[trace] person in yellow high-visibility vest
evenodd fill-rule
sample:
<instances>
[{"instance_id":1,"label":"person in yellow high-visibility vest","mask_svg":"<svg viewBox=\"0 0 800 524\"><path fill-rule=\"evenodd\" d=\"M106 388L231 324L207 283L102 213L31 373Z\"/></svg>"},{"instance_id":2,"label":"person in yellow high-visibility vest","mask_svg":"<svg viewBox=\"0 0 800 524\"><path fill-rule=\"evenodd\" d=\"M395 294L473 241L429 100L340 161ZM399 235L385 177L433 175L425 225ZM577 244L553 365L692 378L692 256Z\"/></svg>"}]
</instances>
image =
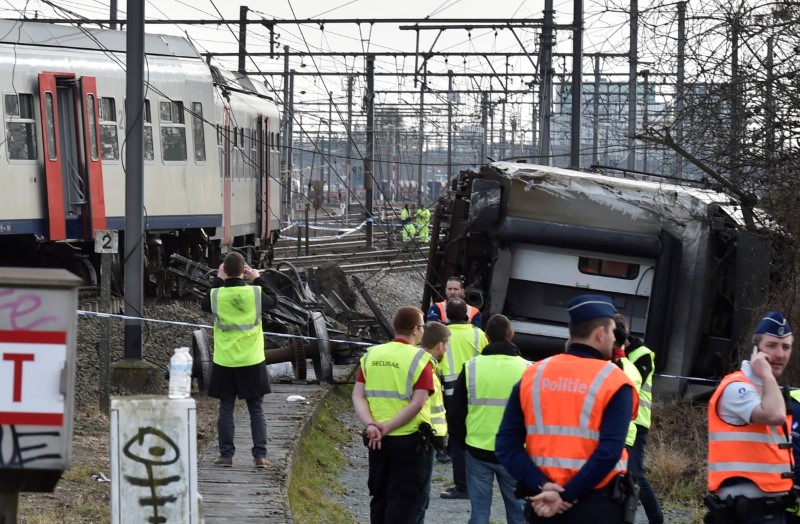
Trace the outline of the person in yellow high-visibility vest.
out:
<instances>
[{"instance_id":1,"label":"person in yellow high-visibility vest","mask_svg":"<svg viewBox=\"0 0 800 524\"><path fill-rule=\"evenodd\" d=\"M524 500L515 497L517 482L499 462L495 454L495 439L512 389L520 380L530 363L520 356L519 348L511 342L514 335L509 318L496 313L486 323L486 335L489 342L480 355L468 361L456 383L451 403L452 438L466 448L466 471L467 489L471 505L469 524L489 524L491 513L493 484L496 477L505 505L506 521L510 524L523 524L525 520L523 514Z\"/></svg>"},{"instance_id":2,"label":"person in yellow high-visibility vest","mask_svg":"<svg viewBox=\"0 0 800 524\"><path fill-rule=\"evenodd\" d=\"M256 468L265 468L271 465L267 458L266 439L266 423L262 407L263 395L271 391L266 368L262 327L262 311L276 307L278 297L268 289L266 280L255 270L247 266L242 255L233 251L226 256L208 293L202 302L201 309L214 315L214 342L213 365L208 395L220 400L217 428L220 455L214 462L215 466L232 467L235 450L233 413L236 397L246 400L251 420L252 452Z\"/></svg>"},{"instance_id":3,"label":"person in yellow high-visibility vest","mask_svg":"<svg viewBox=\"0 0 800 524\"><path fill-rule=\"evenodd\" d=\"M445 406L449 407L456 381L461 373L464 365L467 361L479 354L488 343L485 335L481 329L470 324L467 315L467 304L463 298L453 298L447 301L446 314L450 321L448 325L451 335L449 347L441 366L445 397ZM451 499L468 499L466 480L465 447L451 440L450 449L452 461L454 486L440 493L440 498Z\"/></svg>"},{"instance_id":4,"label":"person in yellow high-visibility vest","mask_svg":"<svg viewBox=\"0 0 800 524\"><path fill-rule=\"evenodd\" d=\"M626 356L624 347L627 340L627 331L624 324L618 319L622 316L618 313L615 318L616 326L614 332L615 340L612 361L617 364L634 385L635 392L640 398L640 406L641 402L640 392L642 387L642 378L640 372L632 362ZM631 449L634 445L637 433L637 426L632 418L628 426L628 430L625 442L630 457ZM629 467L631 461L629 457Z\"/></svg>"},{"instance_id":5,"label":"person in yellow high-visibility vest","mask_svg":"<svg viewBox=\"0 0 800 524\"><path fill-rule=\"evenodd\" d=\"M425 513L429 503L433 469L435 457L438 453L444 451L445 438L448 432L442 385L439 377L438 364L443 360L450 338L450 332L446 326L438 322L427 322L420 346L432 356L431 361L434 367L434 392L429 398L427 402L431 417L430 422L435 435L433 439L433 446L428 450L426 458L426 471L425 482L422 495L417 505L416 524L423 524L425 520Z\"/></svg>"},{"instance_id":6,"label":"person in yellow high-visibility vest","mask_svg":"<svg viewBox=\"0 0 800 524\"><path fill-rule=\"evenodd\" d=\"M418 347L425 327L422 311L416 307L403 306L395 314L392 322L396 335L390 342L369 348L363 357L352 395L355 412L365 426L364 440L369 449L369 472L368 485L372 498L370 502L370 520L372 524L412 521L416 514L417 502L421 497L424 484L426 449L432 434L430 409L425 409L429 395L434 393L433 367L430 354Z\"/></svg>"},{"instance_id":7,"label":"person in yellow high-visibility vest","mask_svg":"<svg viewBox=\"0 0 800 524\"><path fill-rule=\"evenodd\" d=\"M429 235L430 211L426 207L422 206L416 211L416 226L418 235L421 243L428 243L429 239Z\"/></svg>"},{"instance_id":8,"label":"person in yellow high-visibility vest","mask_svg":"<svg viewBox=\"0 0 800 524\"><path fill-rule=\"evenodd\" d=\"M652 382L655 369L655 354L639 339L631 335L628 320L622 314L617 314L616 320L620 322L625 331L626 337L624 348L627 359L638 370L641 380L641 386L638 391L640 402L639 411L637 417L633 422L635 429L635 437L633 445L628 444L629 452L629 469L640 489L639 497L648 519L648 524L660 524L664 523L664 517L656 495L648 480L644 466L645 449L652 418Z\"/></svg>"},{"instance_id":9,"label":"person in yellow high-visibility vest","mask_svg":"<svg viewBox=\"0 0 800 524\"><path fill-rule=\"evenodd\" d=\"M416 229L413 223L409 222L401 226L403 227L402 234L402 242L410 242L413 240L416 233Z\"/></svg>"}]
</instances>

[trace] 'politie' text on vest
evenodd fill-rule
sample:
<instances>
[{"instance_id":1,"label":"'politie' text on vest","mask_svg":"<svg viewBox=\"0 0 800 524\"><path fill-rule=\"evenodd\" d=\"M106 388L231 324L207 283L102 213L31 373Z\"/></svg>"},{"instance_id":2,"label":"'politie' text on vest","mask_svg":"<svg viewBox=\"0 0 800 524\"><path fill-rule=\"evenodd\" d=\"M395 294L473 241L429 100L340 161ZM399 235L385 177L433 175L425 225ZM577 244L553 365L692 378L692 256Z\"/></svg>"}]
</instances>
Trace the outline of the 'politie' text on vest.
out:
<instances>
[{"instance_id":1,"label":"'politie' text on vest","mask_svg":"<svg viewBox=\"0 0 800 524\"><path fill-rule=\"evenodd\" d=\"M567 392L573 392L584 393L588 390L588 385L579 380L561 377L557 380L552 380L545 378L542 381L541 386L541 390L545 390Z\"/></svg>"}]
</instances>

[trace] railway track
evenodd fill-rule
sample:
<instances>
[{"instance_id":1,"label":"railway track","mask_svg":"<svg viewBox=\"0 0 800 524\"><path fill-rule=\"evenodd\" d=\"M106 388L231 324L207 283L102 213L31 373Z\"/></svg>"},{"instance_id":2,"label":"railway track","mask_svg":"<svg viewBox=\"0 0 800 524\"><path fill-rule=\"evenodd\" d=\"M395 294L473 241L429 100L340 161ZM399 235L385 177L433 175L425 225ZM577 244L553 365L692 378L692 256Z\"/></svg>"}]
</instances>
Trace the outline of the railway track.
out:
<instances>
[{"instance_id":1,"label":"railway track","mask_svg":"<svg viewBox=\"0 0 800 524\"><path fill-rule=\"evenodd\" d=\"M335 262L347 273L372 272L394 270L417 269L423 272L427 264L427 245L400 242L399 235L394 234L395 227L390 224L383 224L377 226L393 232L388 236L382 231L376 231L371 249L366 249L366 234L362 231L356 231L338 239L323 237L317 240L310 236L307 243L304 237L298 243L297 239L282 239L274 247L274 256L273 265L277 266L284 261L300 267L315 269L326 263Z\"/></svg>"}]
</instances>

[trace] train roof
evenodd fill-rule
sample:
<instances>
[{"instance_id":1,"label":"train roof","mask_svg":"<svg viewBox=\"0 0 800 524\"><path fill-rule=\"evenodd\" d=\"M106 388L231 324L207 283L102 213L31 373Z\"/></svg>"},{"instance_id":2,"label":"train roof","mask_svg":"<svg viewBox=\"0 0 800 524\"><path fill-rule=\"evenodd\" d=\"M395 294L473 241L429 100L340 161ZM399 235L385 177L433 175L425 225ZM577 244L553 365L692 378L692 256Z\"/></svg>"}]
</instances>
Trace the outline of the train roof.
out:
<instances>
[{"instance_id":1,"label":"train roof","mask_svg":"<svg viewBox=\"0 0 800 524\"><path fill-rule=\"evenodd\" d=\"M702 188L665 182L656 182L611 176L603 174L541 165L509 162L493 162L488 167L501 176L526 183L525 190L539 189L569 199L579 193L610 208L618 208L626 214L635 216L635 209L677 219L706 216L710 207L720 209L738 225L745 225L739 201L729 194ZM766 227L764 214L756 210L755 216Z\"/></svg>"},{"instance_id":2,"label":"train roof","mask_svg":"<svg viewBox=\"0 0 800 524\"><path fill-rule=\"evenodd\" d=\"M41 23L29 20L18 20L0 19L0 43L41 47L52 47L117 52L124 53L126 49L126 32L68 25ZM145 54L192 58L200 58L199 53L189 41L183 37L151 34L145 34Z\"/></svg>"}]
</instances>

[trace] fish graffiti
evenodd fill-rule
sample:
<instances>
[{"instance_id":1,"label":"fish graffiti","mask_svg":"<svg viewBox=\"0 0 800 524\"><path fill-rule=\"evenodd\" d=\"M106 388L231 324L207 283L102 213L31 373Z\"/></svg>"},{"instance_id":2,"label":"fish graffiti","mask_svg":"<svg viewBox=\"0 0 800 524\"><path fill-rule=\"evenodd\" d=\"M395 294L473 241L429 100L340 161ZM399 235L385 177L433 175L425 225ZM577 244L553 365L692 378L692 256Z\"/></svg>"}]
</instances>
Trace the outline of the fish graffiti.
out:
<instances>
[{"instance_id":1,"label":"fish graffiti","mask_svg":"<svg viewBox=\"0 0 800 524\"><path fill-rule=\"evenodd\" d=\"M161 430L153 427L140 427L135 435L127 441L123 449L123 454L132 461L142 464L146 470L146 477L123 476L126 481L135 486L149 489L149 494L138 499L140 506L151 506L153 514L148 521L153 524L161 524L167 522L167 518L159 514L159 508L169 503L174 503L178 498L174 495L161 495L158 489L181 480L180 475L173 475L161 477L156 476L156 470L176 463L180 457L180 450L173 440Z\"/></svg>"}]
</instances>

